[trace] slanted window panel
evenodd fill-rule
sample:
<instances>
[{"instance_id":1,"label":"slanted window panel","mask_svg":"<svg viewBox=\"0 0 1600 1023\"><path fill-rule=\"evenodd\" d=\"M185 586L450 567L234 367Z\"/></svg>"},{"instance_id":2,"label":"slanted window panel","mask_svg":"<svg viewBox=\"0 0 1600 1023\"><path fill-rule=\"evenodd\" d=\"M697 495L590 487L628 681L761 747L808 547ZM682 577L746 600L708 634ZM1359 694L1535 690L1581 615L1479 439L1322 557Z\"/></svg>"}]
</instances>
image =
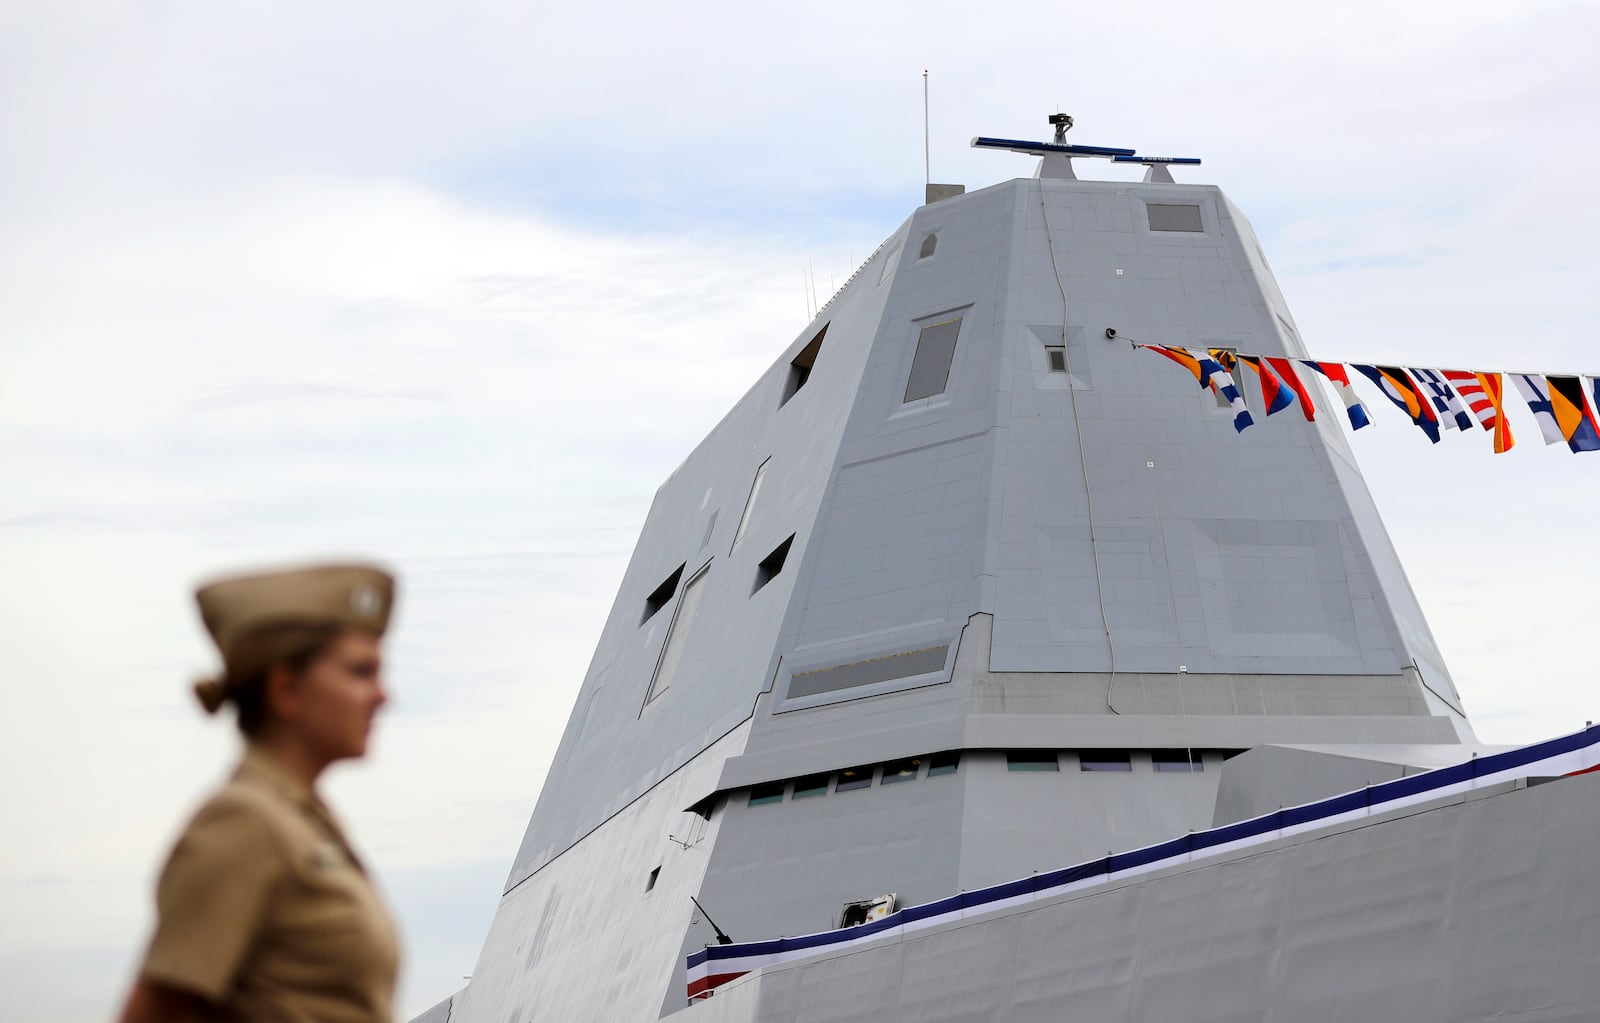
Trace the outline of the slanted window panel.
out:
<instances>
[{"instance_id":1,"label":"slanted window panel","mask_svg":"<svg viewBox=\"0 0 1600 1023\"><path fill-rule=\"evenodd\" d=\"M782 571L794 537L793 533L758 564L753 591L758 591Z\"/></svg>"},{"instance_id":2,"label":"slanted window panel","mask_svg":"<svg viewBox=\"0 0 1600 1023\"><path fill-rule=\"evenodd\" d=\"M919 772L921 761L918 757L884 764L882 768L881 785L886 785L916 780Z\"/></svg>"},{"instance_id":3,"label":"slanted window panel","mask_svg":"<svg viewBox=\"0 0 1600 1023\"><path fill-rule=\"evenodd\" d=\"M1091 772L1132 772L1131 756L1128 750L1084 750L1079 753L1080 771Z\"/></svg>"},{"instance_id":4,"label":"slanted window panel","mask_svg":"<svg viewBox=\"0 0 1600 1023\"><path fill-rule=\"evenodd\" d=\"M1203 233L1203 227L1200 206L1190 204L1162 204L1148 203L1147 208L1150 230L1155 231Z\"/></svg>"},{"instance_id":5,"label":"slanted window panel","mask_svg":"<svg viewBox=\"0 0 1600 1023\"><path fill-rule=\"evenodd\" d=\"M756 504L770 460L770 458L761 463L757 470L745 505L738 523L730 552L738 547L744 536L748 526L752 512Z\"/></svg>"},{"instance_id":6,"label":"slanted window panel","mask_svg":"<svg viewBox=\"0 0 1600 1023\"><path fill-rule=\"evenodd\" d=\"M681 565L647 597L641 620L641 624L647 621L662 609L672 598L676 592L679 581L686 566Z\"/></svg>"},{"instance_id":7,"label":"slanted window panel","mask_svg":"<svg viewBox=\"0 0 1600 1023\"><path fill-rule=\"evenodd\" d=\"M962 320L960 317L925 326L921 329L903 401L908 402L940 394L945 391Z\"/></svg>"},{"instance_id":8,"label":"slanted window panel","mask_svg":"<svg viewBox=\"0 0 1600 1023\"><path fill-rule=\"evenodd\" d=\"M831 775L824 773L796 779L792 799L800 799L827 795L831 778Z\"/></svg>"},{"instance_id":9,"label":"slanted window panel","mask_svg":"<svg viewBox=\"0 0 1600 1023\"><path fill-rule=\"evenodd\" d=\"M661 869L659 865L649 873L645 887L645 892L651 892L656 885Z\"/></svg>"},{"instance_id":10,"label":"slanted window panel","mask_svg":"<svg viewBox=\"0 0 1600 1023\"><path fill-rule=\"evenodd\" d=\"M1046 346L1048 372L1064 374L1068 372L1065 348L1061 346Z\"/></svg>"},{"instance_id":11,"label":"slanted window panel","mask_svg":"<svg viewBox=\"0 0 1600 1023\"><path fill-rule=\"evenodd\" d=\"M937 233L929 233L922 241L919 251L918 260L929 258L935 253L938 243L938 237Z\"/></svg>"},{"instance_id":12,"label":"slanted window panel","mask_svg":"<svg viewBox=\"0 0 1600 1023\"><path fill-rule=\"evenodd\" d=\"M748 805L752 806L772 804L782 802L786 783L780 781L760 784L752 787L750 791Z\"/></svg>"},{"instance_id":13,"label":"slanted window panel","mask_svg":"<svg viewBox=\"0 0 1600 1023\"><path fill-rule=\"evenodd\" d=\"M709 566L698 571L685 585L682 596L674 613L657 667L646 700L647 705L671 687L679 667L687 634L695 616L703 588L703 583Z\"/></svg>"},{"instance_id":14,"label":"slanted window panel","mask_svg":"<svg viewBox=\"0 0 1600 1023\"><path fill-rule=\"evenodd\" d=\"M785 404L807 383L828 328L826 323L822 328L791 362L780 407Z\"/></svg>"},{"instance_id":15,"label":"slanted window panel","mask_svg":"<svg viewBox=\"0 0 1600 1023\"><path fill-rule=\"evenodd\" d=\"M929 778L957 773L961 756L958 750L933 754L929 759L929 766L927 774Z\"/></svg>"},{"instance_id":16,"label":"slanted window panel","mask_svg":"<svg viewBox=\"0 0 1600 1023\"><path fill-rule=\"evenodd\" d=\"M1059 772L1059 760L1055 751L1015 751L1007 754L1007 766L1009 772Z\"/></svg>"},{"instance_id":17,"label":"slanted window panel","mask_svg":"<svg viewBox=\"0 0 1600 1023\"><path fill-rule=\"evenodd\" d=\"M1153 750L1152 755L1154 770L1158 772L1174 772L1185 773L1200 772L1204 770L1201 754L1197 751L1180 750Z\"/></svg>"},{"instance_id":18,"label":"slanted window panel","mask_svg":"<svg viewBox=\"0 0 1600 1023\"><path fill-rule=\"evenodd\" d=\"M838 781L835 787L835 793L870 787L873 779L873 767L857 767L843 770L839 772Z\"/></svg>"}]
</instances>

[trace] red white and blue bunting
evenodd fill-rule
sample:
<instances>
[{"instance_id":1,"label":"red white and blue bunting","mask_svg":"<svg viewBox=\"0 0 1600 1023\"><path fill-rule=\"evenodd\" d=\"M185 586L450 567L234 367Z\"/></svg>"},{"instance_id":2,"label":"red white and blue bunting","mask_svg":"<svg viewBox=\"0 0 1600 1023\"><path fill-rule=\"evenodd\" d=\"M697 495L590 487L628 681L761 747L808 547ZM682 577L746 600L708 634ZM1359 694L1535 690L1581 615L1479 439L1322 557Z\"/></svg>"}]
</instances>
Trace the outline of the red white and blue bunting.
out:
<instances>
[{"instance_id":1,"label":"red white and blue bunting","mask_svg":"<svg viewBox=\"0 0 1600 1023\"><path fill-rule=\"evenodd\" d=\"M1295 835L1496 784L1535 777L1562 777L1600 771L1600 725L1566 736L1486 756L1474 756L1463 763L1393 780L1300 806L1282 809L1256 818L1190 834L1162 843L903 909L872 923L789 938L708 946L687 956L687 997L693 1001L711 996L717 988L755 970L873 942L902 940L920 930L1072 892L1106 886L1128 878L1218 856Z\"/></svg>"}]
</instances>

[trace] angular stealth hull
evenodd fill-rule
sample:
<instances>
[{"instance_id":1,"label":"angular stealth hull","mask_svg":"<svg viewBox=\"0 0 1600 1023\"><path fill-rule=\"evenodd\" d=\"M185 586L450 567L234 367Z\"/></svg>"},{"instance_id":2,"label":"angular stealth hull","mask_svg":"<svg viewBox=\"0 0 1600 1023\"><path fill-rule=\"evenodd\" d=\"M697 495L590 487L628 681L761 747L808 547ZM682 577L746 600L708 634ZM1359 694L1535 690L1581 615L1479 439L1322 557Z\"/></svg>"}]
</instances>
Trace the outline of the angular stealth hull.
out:
<instances>
[{"instance_id":1,"label":"angular stealth hull","mask_svg":"<svg viewBox=\"0 0 1600 1023\"><path fill-rule=\"evenodd\" d=\"M429 1021L819 1019L1470 1019L1564 1003L1508 995L1515 966L1479 973L1487 936L1519 934L1548 953L1594 931L1594 898L1563 903L1557 881L1595 878L1575 854L1594 825L1542 826L1596 798L1584 782L1451 797L1412 817L1374 818L1130 880L1108 892L1068 895L749 975L690 1006L685 957L717 939L690 896L739 942L837 928L846 904L893 893L901 906L925 903L1477 754L1479 747L1341 431L1342 408L1280 415L1236 436L1231 413L1181 372L1118 337L1302 358L1306 353L1250 227L1215 186L1019 178L918 208L659 489L468 987L424 1016ZM1567 923L1536 940L1529 935L1566 905Z\"/></svg>"}]
</instances>

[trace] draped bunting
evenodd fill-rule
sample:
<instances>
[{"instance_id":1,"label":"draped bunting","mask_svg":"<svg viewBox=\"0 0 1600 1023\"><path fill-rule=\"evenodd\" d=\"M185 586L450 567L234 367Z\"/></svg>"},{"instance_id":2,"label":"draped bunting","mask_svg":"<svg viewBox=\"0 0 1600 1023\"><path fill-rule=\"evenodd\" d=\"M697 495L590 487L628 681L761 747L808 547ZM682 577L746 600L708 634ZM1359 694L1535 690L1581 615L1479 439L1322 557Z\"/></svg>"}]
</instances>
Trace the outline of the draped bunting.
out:
<instances>
[{"instance_id":1,"label":"draped bunting","mask_svg":"<svg viewBox=\"0 0 1600 1023\"><path fill-rule=\"evenodd\" d=\"M1096 892L1155 871L1248 850L1318 829L1361 822L1400 809L1460 795L1483 787L1524 779L1587 776L1600 771L1600 726L1590 726L1579 732L1499 753L1472 754L1456 764L1384 782L1241 821L1183 835L1160 843L907 907L874 922L798 936L710 945L689 954L685 959L686 996L690 1003L714 996L718 988L756 970L814 956L844 953L870 943L898 943L929 927L956 926L974 916L1085 892Z\"/></svg>"},{"instance_id":2,"label":"draped bunting","mask_svg":"<svg viewBox=\"0 0 1600 1023\"><path fill-rule=\"evenodd\" d=\"M1311 392L1295 369L1294 362L1319 374L1341 399L1353 430L1373 424L1353 386L1351 370L1368 381L1392 404L1403 413L1434 443L1441 442L1441 430L1470 433L1474 422L1491 434L1494 453L1505 453L1515 445L1505 407L1504 376L1508 376L1534 418L1547 445L1563 443L1574 453L1600 450L1600 377L1568 374L1533 374L1361 364L1244 354L1220 347L1198 352L1179 346L1131 342L1135 348L1148 349L1188 368L1201 386L1217 392L1231 407L1237 432L1253 424L1238 367L1249 367L1256 379L1261 409L1268 417L1296 403L1307 421L1315 420L1316 406Z\"/></svg>"}]
</instances>

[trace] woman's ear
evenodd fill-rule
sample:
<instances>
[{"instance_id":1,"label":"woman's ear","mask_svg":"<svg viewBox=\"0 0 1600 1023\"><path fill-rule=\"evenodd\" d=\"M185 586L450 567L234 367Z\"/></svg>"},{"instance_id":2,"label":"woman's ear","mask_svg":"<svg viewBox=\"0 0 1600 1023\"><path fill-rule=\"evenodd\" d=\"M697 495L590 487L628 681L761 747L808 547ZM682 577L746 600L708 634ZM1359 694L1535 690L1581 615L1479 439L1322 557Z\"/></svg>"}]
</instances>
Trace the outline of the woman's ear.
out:
<instances>
[{"instance_id":1,"label":"woman's ear","mask_svg":"<svg viewBox=\"0 0 1600 1023\"><path fill-rule=\"evenodd\" d=\"M291 723L299 720L303 701L300 683L301 675L286 663L278 662L269 667L265 681L266 704L269 711L269 718Z\"/></svg>"}]
</instances>

